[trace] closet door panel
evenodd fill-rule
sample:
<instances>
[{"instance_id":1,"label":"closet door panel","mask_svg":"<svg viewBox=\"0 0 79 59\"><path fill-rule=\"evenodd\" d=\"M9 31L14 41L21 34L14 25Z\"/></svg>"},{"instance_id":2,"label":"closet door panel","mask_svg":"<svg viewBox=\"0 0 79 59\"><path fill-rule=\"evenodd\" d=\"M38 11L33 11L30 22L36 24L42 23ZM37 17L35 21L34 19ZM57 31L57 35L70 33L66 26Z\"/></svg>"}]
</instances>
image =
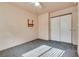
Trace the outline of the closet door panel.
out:
<instances>
[{"instance_id":1,"label":"closet door panel","mask_svg":"<svg viewBox=\"0 0 79 59\"><path fill-rule=\"evenodd\" d=\"M50 22L51 30L51 40L60 41L59 32L59 17L55 17L57 18L51 18L51 22L50 20L51 24Z\"/></svg>"},{"instance_id":2,"label":"closet door panel","mask_svg":"<svg viewBox=\"0 0 79 59\"><path fill-rule=\"evenodd\" d=\"M61 21L60 25L61 23L60 28L61 26L60 31L61 29L60 33L61 37L61 41L64 42L71 43L71 15L64 15L66 16L62 16L60 17Z\"/></svg>"}]
</instances>

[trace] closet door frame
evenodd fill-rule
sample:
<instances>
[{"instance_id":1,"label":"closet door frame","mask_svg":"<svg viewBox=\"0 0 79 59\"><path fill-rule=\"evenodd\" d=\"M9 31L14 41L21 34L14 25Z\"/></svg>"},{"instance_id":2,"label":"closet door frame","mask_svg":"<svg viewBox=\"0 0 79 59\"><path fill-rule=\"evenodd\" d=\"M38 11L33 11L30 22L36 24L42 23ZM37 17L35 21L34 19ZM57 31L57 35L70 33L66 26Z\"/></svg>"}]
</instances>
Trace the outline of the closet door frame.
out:
<instances>
[{"instance_id":1,"label":"closet door frame","mask_svg":"<svg viewBox=\"0 0 79 59\"><path fill-rule=\"evenodd\" d=\"M66 13L68 14L64 14L51 17L49 15L49 40L51 40L51 18L59 17L67 15L71 15L71 44L73 44L73 40L72 42L73 38L72 37L73 33L72 28L73 30L73 24L72 13Z\"/></svg>"}]
</instances>

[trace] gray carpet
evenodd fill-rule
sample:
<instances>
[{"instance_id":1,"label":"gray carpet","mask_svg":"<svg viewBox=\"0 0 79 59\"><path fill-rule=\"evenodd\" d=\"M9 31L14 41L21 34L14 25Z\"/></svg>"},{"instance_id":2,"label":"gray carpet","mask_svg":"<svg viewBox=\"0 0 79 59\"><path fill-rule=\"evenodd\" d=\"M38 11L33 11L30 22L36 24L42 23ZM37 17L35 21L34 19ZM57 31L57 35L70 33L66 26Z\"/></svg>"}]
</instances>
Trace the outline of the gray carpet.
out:
<instances>
[{"instance_id":1,"label":"gray carpet","mask_svg":"<svg viewBox=\"0 0 79 59\"><path fill-rule=\"evenodd\" d=\"M65 50L65 53L61 56L64 57L78 57L77 52L77 46L70 44L61 42L51 41L52 40L48 41L43 40L37 39L39 40L34 40L30 42L26 43L23 44L18 46L7 49L3 51L0 51L0 57L21 57L22 55L23 54L29 51L38 47L42 45L47 45L53 48L57 48L60 49Z\"/></svg>"}]
</instances>

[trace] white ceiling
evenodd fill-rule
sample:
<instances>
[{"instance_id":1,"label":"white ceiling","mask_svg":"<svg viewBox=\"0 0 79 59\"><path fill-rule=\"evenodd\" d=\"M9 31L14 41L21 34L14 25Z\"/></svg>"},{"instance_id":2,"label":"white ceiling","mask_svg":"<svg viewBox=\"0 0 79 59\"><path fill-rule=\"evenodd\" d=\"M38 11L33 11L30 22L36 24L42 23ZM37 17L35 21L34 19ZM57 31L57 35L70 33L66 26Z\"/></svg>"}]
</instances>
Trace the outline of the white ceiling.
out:
<instances>
[{"instance_id":1,"label":"white ceiling","mask_svg":"<svg viewBox=\"0 0 79 59\"><path fill-rule=\"evenodd\" d=\"M33 6L31 2L14 2L16 3L12 3L15 5L28 11L29 12L34 13L32 14L37 14L37 15L47 12L52 12L50 11L54 12L53 11L61 10L62 9L71 7L75 5L75 3L73 2L40 2L42 6L42 8L37 8Z\"/></svg>"}]
</instances>

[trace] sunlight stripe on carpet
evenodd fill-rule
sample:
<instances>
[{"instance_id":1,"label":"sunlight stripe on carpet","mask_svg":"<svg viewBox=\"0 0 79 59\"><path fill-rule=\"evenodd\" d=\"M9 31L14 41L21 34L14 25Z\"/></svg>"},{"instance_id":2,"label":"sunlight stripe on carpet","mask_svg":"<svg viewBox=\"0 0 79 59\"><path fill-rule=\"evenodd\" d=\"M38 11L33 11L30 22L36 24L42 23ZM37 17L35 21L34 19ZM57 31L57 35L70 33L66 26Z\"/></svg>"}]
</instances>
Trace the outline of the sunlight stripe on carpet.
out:
<instances>
[{"instance_id":1,"label":"sunlight stripe on carpet","mask_svg":"<svg viewBox=\"0 0 79 59\"><path fill-rule=\"evenodd\" d=\"M65 52L65 51L57 48L53 48L49 50L49 51L39 57L61 57Z\"/></svg>"},{"instance_id":2,"label":"sunlight stripe on carpet","mask_svg":"<svg viewBox=\"0 0 79 59\"><path fill-rule=\"evenodd\" d=\"M42 46L36 48L30 51L23 54L22 56L25 57L38 57L39 56L50 49L51 49L51 47L46 45L42 45Z\"/></svg>"}]
</instances>

